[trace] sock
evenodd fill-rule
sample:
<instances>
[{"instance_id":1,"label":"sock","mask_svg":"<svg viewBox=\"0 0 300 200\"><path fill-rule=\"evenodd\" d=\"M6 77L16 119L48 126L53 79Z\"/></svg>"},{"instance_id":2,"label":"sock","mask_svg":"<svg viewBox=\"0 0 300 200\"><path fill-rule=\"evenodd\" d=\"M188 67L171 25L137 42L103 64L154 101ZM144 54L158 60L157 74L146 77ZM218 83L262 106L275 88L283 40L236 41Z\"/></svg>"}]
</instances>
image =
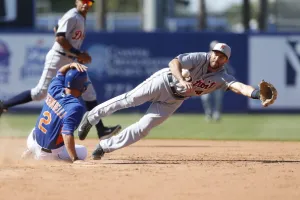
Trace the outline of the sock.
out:
<instances>
[{"instance_id":1,"label":"sock","mask_svg":"<svg viewBox=\"0 0 300 200\"><path fill-rule=\"evenodd\" d=\"M28 91L25 91L19 94L8 100L3 102L4 106L5 109L6 107L6 109L14 106L26 103L32 101L31 92L31 90L26 90Z\"/></svg>"},{"instance_id":2,"label":"sock","mask_svg":"<svg viewBox=\"0 0 300 200\"><path fill-rule=\"evenodd\" d=\"M103 135L105 128L101 119L100 119L99 123L95 125L95 126L97 130L97 132L99 139L102 135L103 137ZM85 101L85 103L87 111L90 111L99 104L98 103L95 99L95 101Z\"/></svg>"}]
</instances>

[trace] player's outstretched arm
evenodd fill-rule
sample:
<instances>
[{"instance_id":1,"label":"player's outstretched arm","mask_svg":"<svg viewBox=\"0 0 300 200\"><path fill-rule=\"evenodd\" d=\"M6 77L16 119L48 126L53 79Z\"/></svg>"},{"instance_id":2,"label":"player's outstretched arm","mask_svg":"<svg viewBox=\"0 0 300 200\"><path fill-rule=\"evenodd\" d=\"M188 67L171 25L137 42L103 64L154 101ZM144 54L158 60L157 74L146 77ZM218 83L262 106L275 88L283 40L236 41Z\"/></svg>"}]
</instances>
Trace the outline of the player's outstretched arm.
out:
<instances>
[{"instance_id":1,"label":"player's outstretched arm","mask_svg":"<svg viewBox=\"0 0 300 200\"><path fill-rule=\"evenodd\" d=\"M232 83L229 87L229 89L236 93L241 94L245 96L249 97L253 99L259 99L261 102L262 106L267 107L272 104L274 103L277 98L277 91L275 87L270 83L266 82L263 80L262 80L259 85L259 89L254 89L252 86L237 82Z\"/></svg>"},{"instance_id":2,"label":"player's outstretched arm","mask_svg":"<svg viewBox=\"0 0 300 200\"><path fill-rule=\"evenodd\" d=\"M252 94L255 90L255 88L249 85L244 84L240 82L235 82L231 84L230 83L229 89L234 92L238 94L241 94L250 98L253 98L253 94Z\"/></svg>"}]
</instances>

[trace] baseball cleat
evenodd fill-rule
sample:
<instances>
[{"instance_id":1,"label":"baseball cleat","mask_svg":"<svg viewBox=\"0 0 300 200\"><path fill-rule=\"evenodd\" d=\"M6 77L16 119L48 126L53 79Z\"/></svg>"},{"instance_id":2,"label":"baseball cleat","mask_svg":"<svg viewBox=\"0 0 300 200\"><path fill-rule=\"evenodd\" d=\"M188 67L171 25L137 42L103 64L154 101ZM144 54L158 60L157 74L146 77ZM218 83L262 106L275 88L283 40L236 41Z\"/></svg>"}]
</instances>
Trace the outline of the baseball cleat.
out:
<instances>
[{"instance_id":1,"label":"baseball cleat","mask_svg":"<svg viewBox=\"0 0 300 200\"><path fill-rule=\"evenodd\" d=\"M86 112L83 117L81 122L78 128L78 136L80 140L84 140L88 134L90 130L92 127L92 126L88 120L88 113L90 112Z\"/></svg>"},{"instance_id":2,"label":"baseball cleat","mask_svg":"<svg viewBox=\"0 0 300 200\"><path fill-rule=\"evenodd\" d=\"M119 125L115 125L117 126L109 127L105 127L104 131L102 132L104 133L99 134L101 133L98 133L99 139L102 140L109 138L114 135L115 135L120 131L122 127Z\"/></svg>"},{"instance_id":3,"label":"baseball cleat","mask_svg":"<svg viewBox=\"0 0 300 200\"><path fill-rule=\"evenodd\" d=\"M93 152L92 155L92 159L95 160L100 160L103 156L105 152L104 151L100 145L101 144L97 144L96 148Z\"/></svg>"}]
</instances>

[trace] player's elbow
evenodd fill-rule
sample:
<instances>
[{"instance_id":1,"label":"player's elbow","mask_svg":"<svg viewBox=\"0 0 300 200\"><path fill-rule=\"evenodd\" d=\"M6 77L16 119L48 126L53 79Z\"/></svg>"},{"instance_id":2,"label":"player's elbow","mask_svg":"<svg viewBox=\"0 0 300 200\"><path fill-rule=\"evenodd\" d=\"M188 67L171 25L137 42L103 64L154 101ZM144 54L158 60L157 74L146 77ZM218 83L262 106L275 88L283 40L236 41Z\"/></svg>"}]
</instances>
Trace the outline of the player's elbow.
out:
<instances>
[{"instance_id":1,"label":"player's elbow","mask_svg":"<svg viewBox=\"0 0 300 200\"><path fill-rule=\"evenodd\" d=\"M55 41L59 43L63 42L62 41L61 37L57 36L56 35Z\"/></svg>"},{"instance_id":2,"label":"player's elbow","mask_svg":"<svg viewBox=\"0 0 300 200\"><path fill-rule=\"evenodd\" d=\"M59 43L60 44L62 44L64 42L65 38L64 36L57 35L55 39L55 41Z\"/></svg>"},{"instance_id":3,"label":"player's elbow","mask_svg":"<svg viewBox=\"0 0 300 200\"><path fill-rule=\"evenodd\" d=\"M58 25L54 26L53 29L54 33L56 33L58 29Z\"/></svg>"},{"instance_id":4,"label":"player's elbow","mask_svg":"<svg viewBox=\"0 0 300 200\"><path fill-rule=\"evenodd\" d=\"M169 63L169 65L168 63L169 68L174 68L176 66L180 66L180 64L178 60L179 59L172 59Z\"/></svg>"}]
</instances>

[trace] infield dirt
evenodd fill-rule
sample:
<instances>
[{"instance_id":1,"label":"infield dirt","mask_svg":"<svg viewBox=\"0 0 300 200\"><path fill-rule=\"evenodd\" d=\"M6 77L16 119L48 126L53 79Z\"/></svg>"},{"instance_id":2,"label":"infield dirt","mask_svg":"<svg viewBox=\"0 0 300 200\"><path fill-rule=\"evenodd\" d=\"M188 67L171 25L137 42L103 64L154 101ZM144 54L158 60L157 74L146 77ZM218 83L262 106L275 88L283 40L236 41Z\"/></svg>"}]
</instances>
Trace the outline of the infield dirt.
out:
<instances>
[{"instance_id":1,"label":"infield dirt","mask_svg":"<svg viewBox=\"0 0 300 200\"><path fill-rule=\"evenodd\" d=\"M25 147L25 139L13 138L0 138L0 199L7 200L119 200L195 200L203 199L210 200L220 199L225 200L287 200L300 199L300 142L252 142L230 141L204 141L174 140L142 140L131 146L105 155L103 159L99 161L88 160L86 165L77 165L59 161L50 162L30 160L21 160L20 156ZM98 140L76 141L88 147L90 156Z\"/></svg>"}]
</instances>

